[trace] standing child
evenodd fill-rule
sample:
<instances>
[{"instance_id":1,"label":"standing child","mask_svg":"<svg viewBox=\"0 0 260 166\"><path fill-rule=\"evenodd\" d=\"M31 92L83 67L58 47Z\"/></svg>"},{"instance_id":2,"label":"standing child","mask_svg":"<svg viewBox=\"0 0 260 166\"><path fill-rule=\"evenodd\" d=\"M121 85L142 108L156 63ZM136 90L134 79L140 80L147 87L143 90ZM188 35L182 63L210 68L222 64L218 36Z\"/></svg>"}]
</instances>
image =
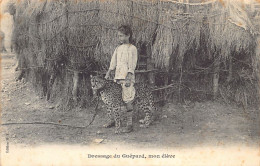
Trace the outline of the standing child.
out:
<instances>
[{"instance_id":1,"label":"standing child","mask_svg":"<svg viewBox=\"0 0 260 166\"><path fill-rule=\"evenodd\" d=\"M109 69L106 74L105 79L108 79L112 70L115 70L115 75L114 80L119 84L121 84L122 88L122 98L125 103L126 103L127 115L127 127L121 132L131 132L133 129L132 120L133 112L133 108L132 103L135 96L135 90L134 86L135 80L135 73L134 73L137 63L137 49L134 45L130 44L130 43L132 39L132 31L130 27L125 25L118 28L118 36L120 44L115 50L114 52L111 60Z\"/></svg>"}]
</instances>

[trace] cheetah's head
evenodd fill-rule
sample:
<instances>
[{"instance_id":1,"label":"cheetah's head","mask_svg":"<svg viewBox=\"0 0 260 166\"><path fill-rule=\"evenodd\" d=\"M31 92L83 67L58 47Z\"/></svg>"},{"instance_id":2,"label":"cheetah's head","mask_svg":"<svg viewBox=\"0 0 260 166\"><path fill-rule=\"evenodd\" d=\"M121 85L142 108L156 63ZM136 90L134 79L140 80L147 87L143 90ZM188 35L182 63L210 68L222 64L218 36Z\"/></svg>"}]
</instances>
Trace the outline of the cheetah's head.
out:
<instances>
[{"instance_id":1,"label":"cheetah's head","mask_svg":"<svg viewBox=\"0 0 260 166\"><path fill-rule=\"evenodd\" d=\"M101 89L105 86L106 82L106 80L101 76L94 76L90 75L91 85L93 92L94 96L97 95L97 91Z\"/></svg>"}]
</instances>

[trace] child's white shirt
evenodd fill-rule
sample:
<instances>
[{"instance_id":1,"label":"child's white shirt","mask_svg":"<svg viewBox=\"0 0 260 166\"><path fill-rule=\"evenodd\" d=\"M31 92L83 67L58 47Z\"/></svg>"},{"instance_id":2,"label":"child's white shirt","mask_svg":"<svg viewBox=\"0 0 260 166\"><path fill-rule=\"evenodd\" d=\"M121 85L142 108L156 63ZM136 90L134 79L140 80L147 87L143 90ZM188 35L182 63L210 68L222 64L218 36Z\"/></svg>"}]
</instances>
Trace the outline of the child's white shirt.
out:
<instances>
[{"instance_id":1,"label":"child's white shirt","mask_svg":"<svg viewBox=\"0 0 260 166\"><path fill-rule=\"evenodd\" d=\"M127 73L129 72L133 74L133 76L131 79L132 82L135 82L134 72L137 64L137 49L134 45L128 44L123 44L116 48L111 59L109 70L114 70L115 68L115 80L120 79L126 79Z\"/></svg>"}]
</instances>

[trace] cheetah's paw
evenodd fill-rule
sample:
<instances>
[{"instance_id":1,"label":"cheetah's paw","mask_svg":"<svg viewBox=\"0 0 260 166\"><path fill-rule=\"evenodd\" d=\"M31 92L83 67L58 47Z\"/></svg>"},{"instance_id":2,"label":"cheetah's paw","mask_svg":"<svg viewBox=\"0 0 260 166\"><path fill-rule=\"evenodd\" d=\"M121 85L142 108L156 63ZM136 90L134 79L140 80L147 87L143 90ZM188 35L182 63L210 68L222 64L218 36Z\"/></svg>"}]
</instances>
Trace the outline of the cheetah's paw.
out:
<instances>
[{"instance_id":1,"label":"cheetah's paw","mask_svg":"<svg viewBox=\"0 0 260 166\"><path fill-rule=\"evenodd\" d=\"M115 130L115 134L120 134L121 133L120 130Z\"/></svg>"},{"instance_id":2,"label":"cheetah's paw","mask_svg":"<svg viewBox=\"0 0 260 166\"><path fill-rule=\"evenodd\" d=\"M144 124L143 124L138 125L142 128L147 128L148 126Z\"/></svg>"}]
</instances>

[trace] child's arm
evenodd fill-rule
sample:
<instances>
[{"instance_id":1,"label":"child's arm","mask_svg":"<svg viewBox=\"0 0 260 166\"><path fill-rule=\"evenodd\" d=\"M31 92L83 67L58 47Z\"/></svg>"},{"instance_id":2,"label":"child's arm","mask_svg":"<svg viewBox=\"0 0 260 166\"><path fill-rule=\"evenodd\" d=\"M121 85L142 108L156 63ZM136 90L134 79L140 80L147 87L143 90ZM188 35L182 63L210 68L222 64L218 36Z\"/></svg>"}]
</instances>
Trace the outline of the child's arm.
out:
<instances>
[{"instance_id":1,"label":"child's arm","mask_svg":"<svg viewBox=\"0 0 260 166\"><path fill-rule=\"evenodd\" d=\"M118 49L116 49L113 54L110 62L110 65L109 69L106 74L105 79L109 79L110 73L110 72L116 68L116 50Z\"/></svg>"},{"instance_id":2,"label":"child's arm","mask_svg":"<svg viewBox=\"0 0 260 166\"><path fill-rule=\"evenodd\" d=\"M137 63L137 51L136 47L132 47L132 48L129 54L128 59L128 72L126 78L126 82L125 86L128 87L130 86L131 82L131 78L134 73Z\"/></svg>"},{"instance_id":3,"label":"child's arm","mask_svg":"<svg viewBox=\"0 0 260 166\"><path fill-rule=\"evenodd\" d=\"M131 73L129 74L134 74L135 69L137 64L137 50L135 46L133 48L132 46L130 53L128 57L128 74Z\"/></svg>"}]
</instances>

